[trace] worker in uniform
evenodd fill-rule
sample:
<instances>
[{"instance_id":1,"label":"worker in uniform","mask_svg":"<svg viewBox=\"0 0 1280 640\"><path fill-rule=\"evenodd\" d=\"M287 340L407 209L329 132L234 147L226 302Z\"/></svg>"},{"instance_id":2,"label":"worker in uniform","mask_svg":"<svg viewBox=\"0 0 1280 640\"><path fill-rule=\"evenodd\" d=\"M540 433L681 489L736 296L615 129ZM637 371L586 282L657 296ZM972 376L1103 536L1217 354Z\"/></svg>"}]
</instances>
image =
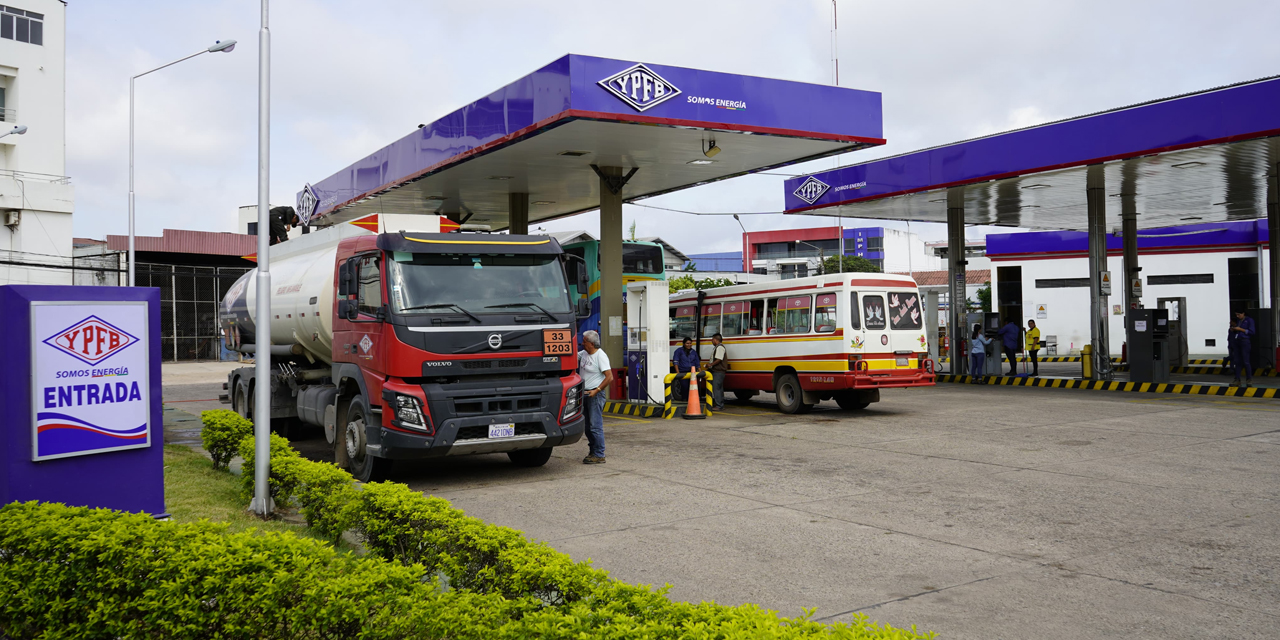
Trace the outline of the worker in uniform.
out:
<instances>
[{"instance_id":1,"label":"worker in uniform","mask_svg":"<svg viewBox=\"0 0 1280 640\"><path fill-rule=\"evenodd\" d=\"M1033 369L1031 376L1038 376L1038 352L1040 348L1040 332L1034 320L1028 320L1029 327L1026 333L1025 339L1026 349L1028 351Z\"/></svg>"},{"instance_id":2,"label":"worker in uniform","mask_svg":"<svg viewBox=\"0 0 1280 640\"><path fill-rule=\"evenodd\" d=\"M1244 377L1243 387L1247 388L1251 386L1252 380L1251 355L1251 341L1256 332L1254 320L1246 316L1244 311L1237 311L1236 316L1236 325L1232 330L1235 334L1235 340L1229 345L1232 350L1231 359L1234 370L1234 381L1228 386L1241 386L1242 381L1241 374L1243 369Z\"/></svg>"},{"instance_id":3,"label":"worker in uniform","mask_svg":"<svg viewBox=\"0 0 1280 640\"><path fill-rule=\"evenodd\" d=\"M270 244L273 245L288 240L288 233L290 229L301 223L300 219L293 207L287 206L280 206L271 209L269 213L270 235Z\"/></svg>"}]
</instances>

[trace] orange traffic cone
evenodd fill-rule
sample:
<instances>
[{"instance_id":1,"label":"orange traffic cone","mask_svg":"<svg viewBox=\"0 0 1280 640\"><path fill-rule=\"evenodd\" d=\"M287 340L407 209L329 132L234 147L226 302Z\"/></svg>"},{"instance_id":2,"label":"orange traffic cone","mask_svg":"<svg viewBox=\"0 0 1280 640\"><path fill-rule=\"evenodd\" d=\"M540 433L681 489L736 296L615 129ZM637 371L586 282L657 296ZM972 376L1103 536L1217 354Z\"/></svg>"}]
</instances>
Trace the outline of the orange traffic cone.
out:
<instances>
[{"instance_id":1,"label":"orange traffic cone","mask_svg":"<svg viewBox=\"0 0 1280 640\"><path fill-rule=\"evenodd\" d=\"M706 416L702 413L700 403L698 389L699 384L697 368L693 367L690 374L689 397L685 413L682 417L685 419L705 419Z\"/></svg>"}]
</instances>

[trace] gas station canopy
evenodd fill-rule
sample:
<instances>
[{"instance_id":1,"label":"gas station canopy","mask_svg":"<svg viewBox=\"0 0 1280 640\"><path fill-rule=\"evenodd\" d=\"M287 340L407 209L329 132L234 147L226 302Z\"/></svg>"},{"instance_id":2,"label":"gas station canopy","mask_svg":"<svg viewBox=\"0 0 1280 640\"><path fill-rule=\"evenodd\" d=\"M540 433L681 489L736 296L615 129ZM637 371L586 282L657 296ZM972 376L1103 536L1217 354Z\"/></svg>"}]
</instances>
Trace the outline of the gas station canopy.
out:
<instances>
[{"instance_id":1,"label":"gas station canopy","mask_svg":"<svg viewBox=\"0 0 1280 640\"><path fill-rule=\"evenodd\" d=\"M528 222L548 220L600 207L600 180L594 167L637 170L626 185L625 200L638 199L784 165L882 144L881 95L875 92L569 54L520 79L413 132L299 193L299 212L319 226L347 221L373 213L437 213L496 229L507 228L511 193L528 199Z\"/></svg>"},{"instance_id":2,"label":"gas station canopy","mask_svg":"<svg viewBox=\"0 0 1280 640\"><path fill-rule=\"evenodd\" d=\"M1280 78L1273 77L1150 102L900 155L786 180L785 184L786 212L947 223L948 190L963 188L964 223L1044 229L1086 229L1086 166L1105 163L1106 192L1116 207L1136 207L1139 228L1266 217L1267 175L1280 158Z\"/></svg>"}]
</instances>

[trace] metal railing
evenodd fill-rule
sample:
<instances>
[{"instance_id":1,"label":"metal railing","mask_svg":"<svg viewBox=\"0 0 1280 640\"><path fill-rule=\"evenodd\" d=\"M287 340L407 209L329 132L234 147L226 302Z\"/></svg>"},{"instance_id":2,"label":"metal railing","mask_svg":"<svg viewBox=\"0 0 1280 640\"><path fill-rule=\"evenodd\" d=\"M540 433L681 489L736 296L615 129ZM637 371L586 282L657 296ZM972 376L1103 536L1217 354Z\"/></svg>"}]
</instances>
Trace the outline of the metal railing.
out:
<instances>
[{"instance_id":1,"label":"metal railing","mask_svg":"<svg viewBox=\"0 0 1280 640\"><path fill-rule=\"evenodd\" d=\"M0 170L0 178L10 178L20 180L43 182L55 184L70 184L71 178L68 176L64 176L53 174L46 174L34 172L11 170Z\"/></svg>"},{"instance_id":2,"label":"metal railing","mask_svg":"<svg viewBox=\"0 0 1280 640\"><path fill-rule=\"evenodd\" d=\"M0 122L17 122L17 113L16 109L0 108Z\"/></svg>"}]
</instances>

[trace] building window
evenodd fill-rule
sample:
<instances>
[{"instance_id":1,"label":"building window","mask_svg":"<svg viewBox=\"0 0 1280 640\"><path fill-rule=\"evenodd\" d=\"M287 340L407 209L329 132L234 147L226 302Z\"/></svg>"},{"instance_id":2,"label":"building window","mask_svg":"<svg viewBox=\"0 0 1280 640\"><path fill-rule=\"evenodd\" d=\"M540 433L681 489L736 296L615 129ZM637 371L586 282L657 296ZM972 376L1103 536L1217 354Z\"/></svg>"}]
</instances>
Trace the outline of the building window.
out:
<instances>
[{"instance_id":1,"label":"building window","mask_svg":"<svg viewBox=\"0 0 1280 640\"><path fill-rule=\"evenodd\" d=\"M866 241L868 251L879 251L883 250L883 237L877 237L868 237Z\"/></svg>"},{"instance_id":2,"label":"building window","mask_svg":"<svg viewBox=\"0 0 1280 640\"><path fill-rule=\"evenodd\" d=\"M1153 276L1149 276L1147 280L1147 285L1168 285L1191 284L1210 284L1214 283L1214 274L1184 274Z\"/></svg>"},{"instance_id":3,"label":"building window","mask_svg":"<svg viewBox=\"0 0 1280 640\"><path fill-rule=\"evenodd\" d=\"M768 270L764 267L752 267L752 273L758 275L768 275Z\"/></svg>"},{"instance_id":4,"label":"building window","mask_svg":"<svg viewBox=\"0 0 1280 640\"><path fill-rule=\"evenodd\" d=\"M4 6L0 8L0 38L9 39L37 45L43 45L43 14L23 10L12 7Z\"/></svg>"},{"instance_id":5,"label":"building window","mask_svg":"<svg viewBox=\"0 0 1280 640\"><path fill-rule=\"evenodd\" d=\"M1086 288L1090 286L1090 279L1087 277L1083 278L1067 278L1045 279L1035 279L1035 287L1039 289L1048 288L1076 288L1081 287Z\"/></svg>"}]
</instances>

